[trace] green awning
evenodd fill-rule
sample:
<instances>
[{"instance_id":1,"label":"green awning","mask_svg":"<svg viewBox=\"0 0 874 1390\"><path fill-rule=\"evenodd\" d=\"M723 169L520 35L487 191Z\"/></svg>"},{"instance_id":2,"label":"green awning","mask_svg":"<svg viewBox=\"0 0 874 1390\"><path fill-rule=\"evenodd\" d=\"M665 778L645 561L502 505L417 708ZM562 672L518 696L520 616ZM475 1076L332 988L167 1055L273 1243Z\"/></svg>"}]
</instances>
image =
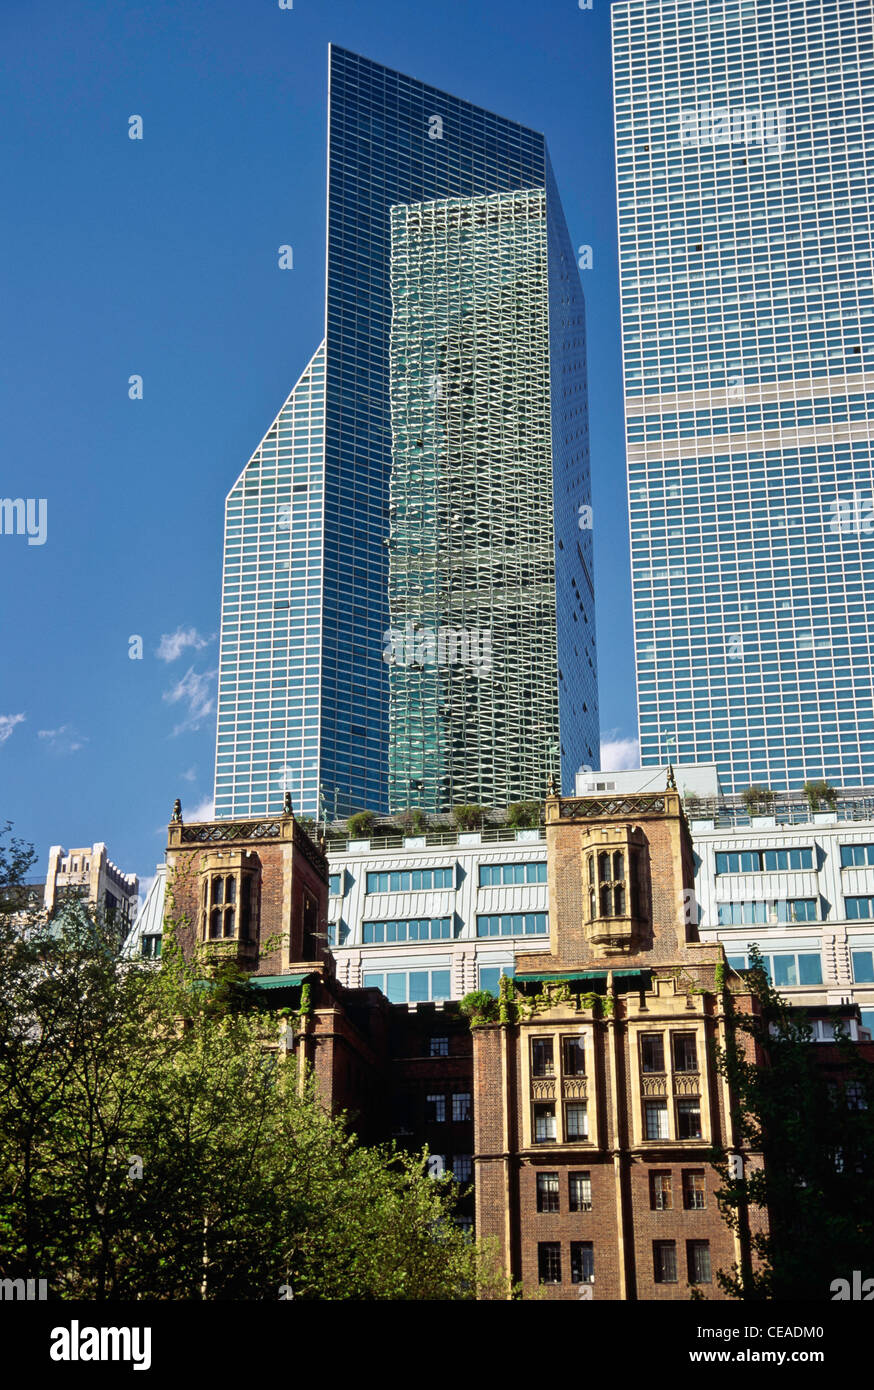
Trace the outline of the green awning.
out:
<instances>
[{"instance_id":1,"label":"green awning","mask_svg":"<svg viewBox=\"0 0 874 1390\"><path fill-rule=\"evenodd\" d=\"M605 972L584 972L580 973L516 974L513 978L519 983L536 982L561 982L584 981L604 981L608 978Z\"/></svg>"},{"instance_id":2,"label":"green awning","mask_svg":"<svg viewBox=\"0 0 874 1390\"><path fill-rule=\"evenodd\" d=\"M284 974L268 976L251 976L247 983L256 989L269 990L298 986L311 977L314 972L310 971L301 973L297 972L291 972Z\"/></svg>"},{"instance_id":3,"label":"green awning","mask_svg":"<svg viewBox=\"0 0 874 1390\"><path fill-rule=\"evenodd\" d=\"M581 973L575 973L521 974L517 972L515 980L522 983L531 982L607 981L607 971L586 971ZM648 977L652 974L650 969L617 969L610 972L614 978L637 978Z\"/></svg>"}]
</instances>

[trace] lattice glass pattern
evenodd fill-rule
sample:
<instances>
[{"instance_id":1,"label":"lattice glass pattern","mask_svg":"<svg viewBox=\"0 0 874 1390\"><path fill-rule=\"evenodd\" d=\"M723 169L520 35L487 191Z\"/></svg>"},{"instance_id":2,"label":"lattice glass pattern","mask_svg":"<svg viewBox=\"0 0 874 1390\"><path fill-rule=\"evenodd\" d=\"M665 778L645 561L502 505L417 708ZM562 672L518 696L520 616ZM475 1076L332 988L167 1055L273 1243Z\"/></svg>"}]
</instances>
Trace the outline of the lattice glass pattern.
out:
<instances>
[{"instance_id":1,"label":"lattice glass pattern","mask_svg":"<svg viewBox=\"0 0 874 1390\"><path fill-rule=\"evenodd\" d=\"M833 0L805 6L782 0L633 0L612 7L619 229L633 592L642 763L714 761L726 792L762 782L779 792L820 776L847 788L874 782L874 653L869 616L874 600L874 287L870 190L874 175L874 13L870 4Z\"/></svg>"},{"instance_id":2,"label":"lattice glass pattern","mask_svg":"<svg viewBox=\"0 0 874 1390\"><path fill-rule=\"evenodd\" d=\"M546 195L543 189L394 207L392 213L390 380L393 448L390 497L389 618L394 640L390 670L390 804L394 810L413 803L438 812L465 801L493 805L542 796L548 773L558 770L558 699L547 280Z\"/></svg>"},{"instance_id":3,"label":"lattice glass pattern","mask_svg":"<svg viewBox=\"0 0 874 1390\"><path fill-rule=\"evenodd\" d=\"M318 723L321 632L321 538L324 483L324 348L321 344L226 499L226 510L216 772L216 814L217 818L279 813L287 790L297 811L315 812L318 782Z\"/></svg>"}]
</instances>

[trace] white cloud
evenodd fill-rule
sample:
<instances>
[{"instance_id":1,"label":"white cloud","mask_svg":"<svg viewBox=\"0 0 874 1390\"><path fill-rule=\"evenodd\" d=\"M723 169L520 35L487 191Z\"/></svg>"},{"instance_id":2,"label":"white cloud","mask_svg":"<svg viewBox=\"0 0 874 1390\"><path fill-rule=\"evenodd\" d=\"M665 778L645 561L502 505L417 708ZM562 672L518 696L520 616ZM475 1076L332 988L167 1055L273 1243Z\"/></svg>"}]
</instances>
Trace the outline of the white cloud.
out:
<instances>
[{"instance_id":1,"label":"white cloud","mask_svg":"<svg viewBox=\"0 0 874 1390\"><path fill-rule=\"evenodd\" d=\"M187 648L202 650L214 639L202 637L195 628L185 628L179 627L174 634L162 634L156 653L159 659L169 663L176 660Z\"/></svg>"},{"instance_id":2,"label":"white cloud","mask_svg":"<svg viewBox=\"0 0 874 1390\"><path fill-rule=\"evenodd\" d=\"M25 715L21 713L13 715L0 715L0 745L6 742L17 725L25 720Z\"/></svg>"},{"instance_id":3,"label":"white cloud","mask_svg":"<svg viewBox=\"0 0 874 1390\"><path fill-rule=\"evenodd\" d=\"M196 767L193 766L181 774L180 773L181 779L190 782L194 782L196 779Z\"/></svg>"},{"instance_id":4,"label":"white cloud","mask_svg":"<svg viewBox=\"0 0 874 1390\"><path fill-rule=\"evenodd\" d=\"M199 674L192 665L175 686L164 693L163 698L168 703L175 704L181 701L187 701L188 709L188 718L174 727L173 734L177 735L185 731L198 729L203 719L213 712L214 700L211 691L212 684L217 674L217 669Z\"/></svg>"},{"instance_id":5,"label":"white cloud","mask_svg":"<svg viewBox=\"0 0 874 1390\"><path fill-rule=\"evenodd\" d=\"M63 754L79 751L88 741L86 737L78 734L70 724L65 724L55 729L38 731L38 737L43 740L50 751Z\"/></svg>"},{"instance_id":6,"label":"white cloud","mask_svg":"<svg viewBox=\"0 0 874 1390\"><path fill-rule=\"evenodd\" d=\"M187 822L194 823L213 820L215 817L214 798L209 796L202 799L200 803L189 811L183 806L183 820Z\"/></svg>"},{"instance_id":7,"label":"white cloud","mask_svg":"<svg viewBox=\"0 0 874 1390\"><path fill-rule=\"evenodd\" d=\"M600 771L615 771L637 769L640 765L640 758L639 741L635 738L624 738L612 736L602 741L600 746L601 762Z\"/></svg>"}]
</instances>

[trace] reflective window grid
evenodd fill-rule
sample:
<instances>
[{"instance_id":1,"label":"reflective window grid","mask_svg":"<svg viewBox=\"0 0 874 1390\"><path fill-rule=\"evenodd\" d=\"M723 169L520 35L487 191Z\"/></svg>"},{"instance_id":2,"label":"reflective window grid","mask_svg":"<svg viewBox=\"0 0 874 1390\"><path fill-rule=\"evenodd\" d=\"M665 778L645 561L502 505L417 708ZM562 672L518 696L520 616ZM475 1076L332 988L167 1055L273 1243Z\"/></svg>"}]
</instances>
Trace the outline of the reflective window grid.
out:
<instances>
[{"instance_id":1,"label":"reflective window grid","mask_svg":"<svg viewBox=\"0 0 874 1390\"><path fill-rule=\"evenodd\" d=\"M756 782L784 790L821 775L847 787L874 782L871 638L866 616L873 600L874 483L870 437L874 386L874 296L869 193L874 105L874 11L856 0L825 0L801 7L786 0L630 0L612 7L620 262L634 616L642 762L714 761L727 791Z\"/></svg>"}]
</instances>

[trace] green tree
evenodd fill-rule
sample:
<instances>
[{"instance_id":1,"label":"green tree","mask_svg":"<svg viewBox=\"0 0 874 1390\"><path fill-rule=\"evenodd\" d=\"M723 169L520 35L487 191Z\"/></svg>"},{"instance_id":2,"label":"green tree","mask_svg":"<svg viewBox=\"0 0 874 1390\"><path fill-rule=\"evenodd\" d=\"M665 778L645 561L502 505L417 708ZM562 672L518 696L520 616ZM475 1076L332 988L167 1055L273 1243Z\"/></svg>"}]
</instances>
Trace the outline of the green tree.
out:
<instances>
[{"instance_id":1,"label":"green tree","mask_svg":"<svg viewBox=\"0 0 874 1390\"><path fill-rule=\"evenodd\" d=\"M775 794L769 787L759 784L753 784L746 788L742 794L742 801L748 814L753 815L760 811L769 812L773 807L775 799Z\"/></svg>"},{"instance_id":2,"label":"green tree","mask_svg":"<svg viewBox=\"0 0 874 1390\"><path fill-rule=\"evenodd\" d=\"M456 825L460 830L467 831L473 830L482 825L485 813L481 806L474 804L460 804L452 807L452 815Z\"/></svg>"},{"instance_id":3,"label":"green tree","mask_svg":"<svg viewBox=\"0 0 874 1390\"><path fill-rule=\"evenodd\" d=\"M764 1170L733 1176L728 1154L719 1150L712 1157L723 1184L715 1197L731 1229L744 1231L749 1213L753 1230L747 1259L733 1269L717 1273L720 1286L733 1297L750 1299L829 1300L831 1281L868 1267L874 1234L874 1069L841 1029L828 1053L811 1041L812 1031L801 1012L787 1003L767 979L759 952L751 949L748 981L759 1010L751 1014L736 1009L731 993L725 991L729 1041L726 1049L717 1049L717 1065L731 1085L735 1099L733 1118L739 1141L764 1155ZM768 1231L756 1230L756 1216L768 1212Z\"/></svg>"},{"instance_id":4,"label":"green tree","mask_svg":"<svg viewBox=\"0 0 874 1390\"><path fill-rule=\"evenodd\" d=\"M349 835L356 838L367 838L371 836L376 824L376 818L373 812L364 810L350 816L347 823Z\"/></svg>"},{"instance_id":5,"label":"green tree","mask_svg":"<svg viewBox=\"0 0 874 1390\"><path fill-rule=\"evenodd\" d=\"M541 804L535 800L511 804L508 808L507 815L507 824L513 828L537 828L541 822Z\"/></svg>"},{"instance_id":6,"label":"green tree","mask_svg":"<svg viewBox=\"0 0 874 1390\"><path fill-rule=\"evenodd\" d=\"M277 1046L280 1018L254 1007L245 977L226 964L209 980L180 957L171 905L161 966L121 961L101 924L78 902L52 922L0 908L0 1277L47 1278L52 1296L87 1299L453 1299L474 1297L477 1288L503 1296L508 1292L490 1249L479 1247L454 1221L457 1184L426 1174L427 1156L359 1146L340 1118L325 1113L311 1079L300 1094L295 1057ZM15 844L0 852L0 887L15 887L23 860Z\"/></svg>"},{"instance_id":7,"label":"green tree","mask_svg":"<svg viewBox=\"0 0 874 1390\"><path fill-rule=\"evenodd\" d=\"M822 778L805 781L803 788L804 795L807 799L811 811L817 812L823 803L830 809L834 809L837 803L837 790Z\"/></svg>"}]
</instances>

